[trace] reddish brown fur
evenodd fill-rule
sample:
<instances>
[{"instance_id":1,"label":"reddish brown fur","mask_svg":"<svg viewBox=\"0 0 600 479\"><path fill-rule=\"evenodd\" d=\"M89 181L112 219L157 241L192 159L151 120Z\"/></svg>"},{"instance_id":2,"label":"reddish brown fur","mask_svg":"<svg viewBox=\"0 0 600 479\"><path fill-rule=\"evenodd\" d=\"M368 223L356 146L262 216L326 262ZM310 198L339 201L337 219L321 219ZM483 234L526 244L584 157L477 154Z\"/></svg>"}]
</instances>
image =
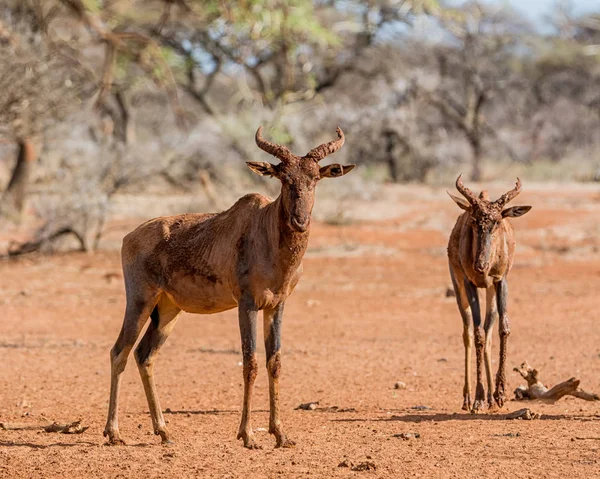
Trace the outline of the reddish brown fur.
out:
<instances>
[{"instance_id":1,"label":"reddish brown fur","mask_svg":"<svg viewBox=\"0 0 600 479\"><path fill-rule=\"evenodd\" d=\"M253 385L257 373L256 350L256 318L258 310L265 310L265 339L270 386L271 404L270 430L276 437L278 447L294 445L283 432L279 416L280 332L283 304L296 285L302 272L301 262L307 247L316 184L322 178L343 176L355 166L334 164L319 168L318 161L341 147L344 140L343 132L338 128L338 139L314 149L304 157L293 155L287 148L263 140L260 127L256 135L256 143L261 149L278 157L282 163L248 162L250 169L263 176L274 176L282 182L281 194L275 201L258 194L250 194L241 198L228 210L218 214L187 214L153 219L143 224L123 239L122 260L127 299L127 307L122 330L111 352L112 375L109 413L105 433L113 444L122 442L118 431L117 408L121 374L125 368L127 357L151 312L153 319L135 354L147 397L155 432L167 443L169 438L153 380L153 363L160 346L166 341L180 311L201 314L210 314L238 307L244 365L244 408L238 437L243 439L245 447L256 447L250 421L250 409Z\"/></svg>"},{"instance_id":2,"label":"reddish brown fur","mask_svg":"<svg viewBox=\"0 0 600 479\"><path fill-rule=\"evenodd\" d=\"M518 217L529 211L530 207L520 207L504 208L504 206L520 192L521 186L519 179L514 189L492 202L485 191L478 196L464 186L459 175L456 184L457 188L467 200L450 195L455 202L465 211L458 219L451 233L448 246L448 252L450 271L464 328L463 337L465 348L465 383L463 391L464 398L463 409L477 411L483 406L484 392L482 381L482 364L485 356L485 363L488 386L488 406L492 406L492 392L491 353L492 329L498 315L500 316L499 330L500 336L500 361L496 379L496 389L493 396L500 407L505 403L505 369L507 340L509 333L507 309L507 283L506 279L514 260L515 241L513 228L507 217ZM471 409L470 386L470 354L473 334L475 338L477 373L476 401ZM477 288L487 289L485 324L482 320L477 292Z\"/></svg>"}]
</instances>

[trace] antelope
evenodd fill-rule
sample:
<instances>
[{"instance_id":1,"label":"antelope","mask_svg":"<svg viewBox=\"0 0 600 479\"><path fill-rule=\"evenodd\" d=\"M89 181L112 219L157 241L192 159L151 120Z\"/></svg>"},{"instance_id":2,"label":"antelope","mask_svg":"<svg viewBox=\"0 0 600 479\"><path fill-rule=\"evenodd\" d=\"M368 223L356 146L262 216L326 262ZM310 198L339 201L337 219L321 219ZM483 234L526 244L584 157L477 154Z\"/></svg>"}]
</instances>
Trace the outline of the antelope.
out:
<instances>
[{"instance_id":1,"label":"antelope","mask_svg":"<svg viewBox=\"0 0 600 479\"><path fill-rule=\"evenodd\" d=\"M266 162L247 162L247 166L257 175L274 177L281 181L281 193L274 201L259 194L246 194L226 211L216 214L187 214L151 219L124 237L122 249L122 263L126 294L126 310L121 331L110 353L111 365L111 382L108 418L104 433L111 445L123 443L118 430L118 403L121 377L126 365L128 356L149 317L151 321L134 354L146 395L155 435L160 435L163 444L171 442L159 402L153 375L154 363L159 350L173 329L181 311L199 314L212 314L237 307L242 345L244 389L243 410L237 439L242 439L246 448L258 448L251 425L251 404L254 384L258 369L256 351L258 310L262 310L270 402L269 432L275 436L277 447L291 447L296 444L285 435L280 417L279 380L281 373L281 329L285 302L297 284L302 272L302 260L307 247L316 185L320 179L341 177L351 171L355 165L333 164L319 167L319 161L341 148L344 143L344 133L337 127L337 139L318 146L302 157L292 154L288 148L264 140L260 126L255 135L256 146L280 160L277 165Z\"/></svg>"},{"instance_id":2,"label":"antelope","mask_svg":"<svg viewBox=\"0 0 600 479\"><path fill-rule=\"evenodd\" d=\"M459 309L463 322L463 339L465 350L465 380L463 392L464 398L462 409L477 412L483 408L485 396L482 380L482 363L485 355L485 364L488 390L487 405L492 408L492 374L491 361L492 329L499 315L500 359L493 397L500 408L506 400L506 385L505 368L508 337L510 333L507 309L507 276L512 266L514 258L515 241L513 228L508 218L520 217L530 210L531 206L504 207L521 192L521 183L518 177L515 187L495 201L490 201L486 190L477 195L463 185L461 174L456 181L456 187L465 199L447 193L465 213L460 215L451 233L448 245L448 252L450 273ZM475 400L471 408L470 363L473 331L476 351L476 387ZM485 322L482 326L477 288L486 289L486 309Z\"/></svg>"}]
</instances>

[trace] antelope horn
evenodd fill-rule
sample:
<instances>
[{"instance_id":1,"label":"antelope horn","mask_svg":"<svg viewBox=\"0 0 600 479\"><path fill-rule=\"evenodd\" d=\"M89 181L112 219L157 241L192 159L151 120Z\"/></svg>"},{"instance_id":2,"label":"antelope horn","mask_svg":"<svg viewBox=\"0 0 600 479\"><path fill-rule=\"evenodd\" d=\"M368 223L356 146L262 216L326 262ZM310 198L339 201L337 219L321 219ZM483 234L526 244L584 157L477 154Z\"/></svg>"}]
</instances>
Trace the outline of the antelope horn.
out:
<instances>
[{"instance_id":1,"label":"antelope horn","mask_svg":"<svg viewBox=\"0 0 600 479\"><path fill-rule=\"evenodd\" d=\"M256 133L255 138L256 143L259 148L277 158L283 162L288 162L292 160L294 156L287 147L275 144L266 140L262 137L262 126L259 126Z\"/></svg>"},{"instance_id":2,"label":"antelope horn","mask_svg":"<svg viewBox=\"0 0 600 479\"><path fill-rule=\"evenodd\" d=\"M344 143L345 139L344 134L339 126L336 130L338 137L337 139L327 143L325 143L313 149L304 156L310 158L318 162L320 161L330 154L334 153L342 147Z\"/></svg>"},{"instance_id":3,"label":"antelope horn","mask_svg":"<svg viewBox=\"0 0 600 479\"><path fill-rule=\"evenodd\" d=\"M456 181L456 187L459 192L468 200L471 205L475 205L479 203L479 199L477 197L470 189L465 186L462 181L462 174L460 174Z\"/></svg>"},{"instance_id":4,"label":"antelope horn","mask_svg":"<svg viewBox=\"0 0 600 479\"><path fill-rule=\"evenodd\" d=\"M495 203L503 207L520 193L521 189L521 182L519 178L517 178L516 184L514 188L501 196Z\"/></svg>"}]
</instances>

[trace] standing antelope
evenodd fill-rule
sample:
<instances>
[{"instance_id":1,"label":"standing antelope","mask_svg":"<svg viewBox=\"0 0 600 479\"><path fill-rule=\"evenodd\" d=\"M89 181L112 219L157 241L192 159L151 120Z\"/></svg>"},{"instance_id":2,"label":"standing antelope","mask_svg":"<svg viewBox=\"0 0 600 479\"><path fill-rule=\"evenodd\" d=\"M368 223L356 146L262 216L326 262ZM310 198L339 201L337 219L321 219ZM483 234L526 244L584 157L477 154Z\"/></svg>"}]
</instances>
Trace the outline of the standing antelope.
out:
<instances>
[{"instance_id":1,"label":"standing antelope","mask_svg":"<svg viewBox=\"0 0 600 479\"><path fill-rule=\"evenodd\" d=\"M259 126L255 139L258 147L282 161L276 165L265 162L247 162L248 167L259 175L276 177L282 184L280 196L274 201L259 194L249 194L241 198L228 210L218 214L188 214L157 218L144 223L124 238L122 249L122 260L127 302L123 326L111 353L111 386L108 418L104 434L111 444L122 443L118 429L118 401L121 377L130 352L149 316L152 322L134 352L147 398L155 434L160 435L164 444L170 441L158 398L153 376L154 362L158 352L172 330L181 311L202 314L216 313L238 307L243 359L244 394L242 418L237 438L242 439L246 448L257 448L250 420L252 394L258 367L256 355L256 332L258 311L263 309L265 346L269 381L270 411L269 432L275 436L277 447L289 447L295 445L284 432L280 418L279 403L279 378L281 371L280 340L284 303L296 285L302 272L302 259L307 247L316 183L323 178L342 177L356 166L335 164L319 167L318 162L343 146L344 138L342 130L337 128L337 139L313 149L302 158L293 154L287 148L264 140Z\"/></svg>"},{"instance_id":2,"label":"standing antelope","mask_svg":"<svg viewBox=\"0 0 600 479\"><path fill-rule=\"evenodd\" d=\"M483 408L484 392L482 380L482 362L485 353L485 362L488 390L487 401L488 407L492 407L492 378L491 361L492 329L499 314L500 361L496 379L496 387L493 396L498 405L502 407L505 401L505 369L507 340L510 332L507 311L507 276L513 264L515 243L514 232L508 218L522 216L530 210L532 206L503 207L521 192L521 183L518 178L515 188L501 196L498 200L491 202L484 190L478 197L464 185L460 175L456 181L456 188L465 197L467 201L448 193L460 208L466 211L458 219L449 239L448 252L451 277L463 323L463 338L465 349L465 376L463 409L475 412ZM470 382L470 363L473 329L475 338L477 382L475 400L471 409ZM482 326L477 287L486 289L486 313L485 322Z\"/></svg>"}]
</instances>

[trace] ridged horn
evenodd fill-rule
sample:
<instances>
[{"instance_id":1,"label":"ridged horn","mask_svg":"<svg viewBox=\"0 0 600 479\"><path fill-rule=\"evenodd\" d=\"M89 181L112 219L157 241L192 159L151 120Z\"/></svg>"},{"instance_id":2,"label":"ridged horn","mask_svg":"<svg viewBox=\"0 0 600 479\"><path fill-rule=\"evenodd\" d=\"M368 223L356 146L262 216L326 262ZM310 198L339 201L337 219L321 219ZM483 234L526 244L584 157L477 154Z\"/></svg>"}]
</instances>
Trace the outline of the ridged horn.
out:
<instances>
[{"instance_id":1,"label":"ridged horn","mask_svg":"<svg viewBox=\"0 0 600 479\"><path fill-rule=\"evenodd\" d=\"M462 178L462 174L460 174L456 181L456 188L469 202L473 206L479 203L479 199L477 197L472 191L463 184Z\"/></svg>"},{"instance_id":2,"label":"ridged horn","mask_svg":"<svg viewBox=\"0 0 600 479\"><path fill-rule=\"evenodd\" d=\"M313 149L304 156L310 158L318 162L325 158L327 156L335 152L340 149L343 145L345 140L344 133L339 126L336 130L338 137L337 139L327 143L325 143Z\"/></svg>"},{"instance_id":3,"label":"ridged horn","mask_svg":"<svg viewBox=\"0 0 600 479\"><path fill-rule=\"evenodd\" d=\"M516 184L514 188L501 196L495 203L503 207L509 202L517 196L521 191L522 184L519 178L517 178Z\"/></svg>"},{"instance_id":4,"label":"ridged horn","mask_svg":"<svg viewBox=\"0 0 600 479\"><path fill-rule=\"evenodd\" d=\"M262 126L259 126L256 132L255 139L257 146L264 151L272 155L277 158L283 162L288 162L295 158L295 157L290 151L287 147L273 143L264 139L262 136Z\"/></svg>"}]
</instances>

